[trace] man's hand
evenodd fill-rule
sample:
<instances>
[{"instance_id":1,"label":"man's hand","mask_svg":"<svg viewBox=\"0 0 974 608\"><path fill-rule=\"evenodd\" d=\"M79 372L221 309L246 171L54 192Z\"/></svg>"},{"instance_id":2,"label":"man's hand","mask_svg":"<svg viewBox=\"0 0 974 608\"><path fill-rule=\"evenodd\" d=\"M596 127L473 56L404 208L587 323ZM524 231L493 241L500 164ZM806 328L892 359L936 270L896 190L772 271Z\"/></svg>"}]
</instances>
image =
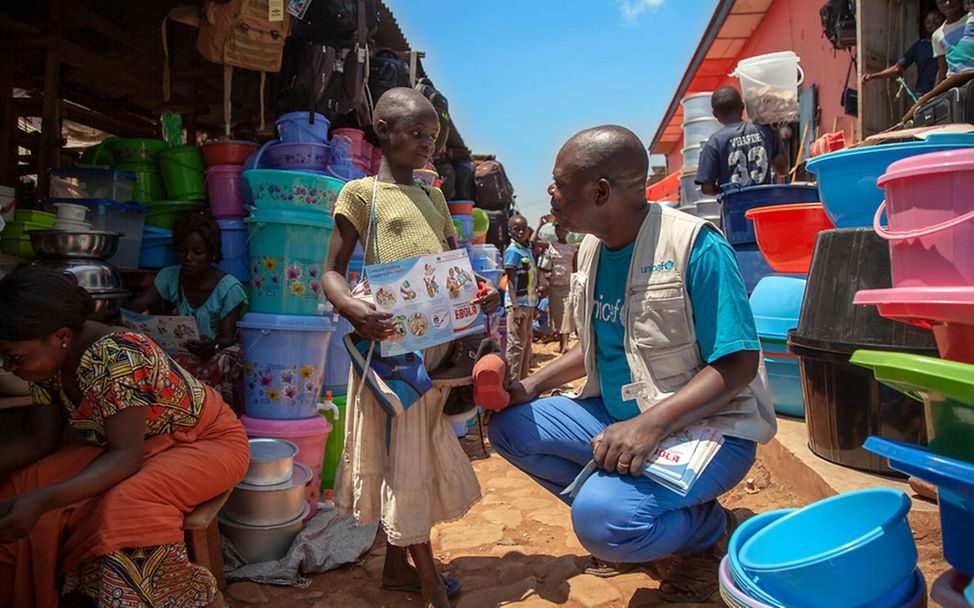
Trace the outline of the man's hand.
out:
<instances>
[{"instance_id":1,"label":"man's hand","mask_svg":"<svg viewBox=\"0 0 974 608\"><path fill-rule=\"evenodd\" d=\"M596 466L605 472L616 472L622 475L638 476L643 474L644 463L650 457L662 438L661 432L655 429L641 415L631 419L613 424L592 439L593 457Z\"/></svg>"},{"instance_id":2,"label":"man's hand","mask_svg":"<svg viewBox=\"0 0 974 608\"><path fill-rule=\"evenodd\" d=\"M340 306L340 314L351 322L356 333L360 336L371 341L380 342L392 336L395 330L394 326L391 321L393 317L391 313L378 311L373 304L358 299L350 298L348 302Z\"/></svg>"},{"instance_id":3,"label":"man's hand","mask_svg":"<svg viewBox=\"0 0 974 608\"><path fill-rule=\"evenodd\" d=\"M536 399L541 395L530 378L526 378L523 380L514 382L507 387L510 398L509 406L527 403Z\"/></svg>"},{"instance_id":4,"label":"man's hand","mask_svg":"<svg viewBox=\"0 0 974 608\"><path fill-rule=\"evenodd\" d=\"M34 494L28 493L13 497L0 506L0 544L10 543L27 537L45 510L38 500L36 500Z\"/></svg>"}]
</instances>

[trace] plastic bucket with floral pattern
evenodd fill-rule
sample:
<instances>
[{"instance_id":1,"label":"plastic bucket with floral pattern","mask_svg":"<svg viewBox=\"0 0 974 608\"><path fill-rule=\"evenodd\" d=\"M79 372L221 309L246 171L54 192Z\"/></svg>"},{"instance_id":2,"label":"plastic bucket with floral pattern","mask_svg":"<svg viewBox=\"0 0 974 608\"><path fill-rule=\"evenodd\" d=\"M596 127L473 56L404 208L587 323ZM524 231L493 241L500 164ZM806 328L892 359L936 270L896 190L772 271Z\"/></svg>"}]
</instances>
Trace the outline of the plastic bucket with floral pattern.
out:
<instances>
[{"instance_id":1,"label":"plastic bucket with floral pattern","mask_svg":"<svg viewBox=\"0 0 974 608\"><path fill-rule=\"evenodd\" d=\"M325 357L333 331L332 323L328 318L320 316L301 316L249 313L237 325L241 333L244 351L245 373L245 408L247 416L264 419L297 419L318 417L317 406L323 380Z\"/></svg>"},{"instance_id":2,"label":"plastic bucket with floral pattern","mask_svg":"<svg viewBox=\"0 0 974 608\"><path fill-rule=\"evenodd\" d=\"M260 210L277 209L299 211L311 211L331 215L344 182L336 178L309 172L265 169L256 169L243 172L244 181L249 187L254 207Z\"/></svg>"},{"instance_id":3,"label":"plastic bucket with floral pattern","mask_svg":"<svg viewBox=\"0 0 974 608\"><path fill-rule=\"evenodd\" d=\"M253 215L245 220L248 230L251 283L250 310L260 313L294 315L322 315L325 302L321 282L334 223L332 217L319 213L290 211L273 209L255 211Z\"/></svg>"}]
</instances>

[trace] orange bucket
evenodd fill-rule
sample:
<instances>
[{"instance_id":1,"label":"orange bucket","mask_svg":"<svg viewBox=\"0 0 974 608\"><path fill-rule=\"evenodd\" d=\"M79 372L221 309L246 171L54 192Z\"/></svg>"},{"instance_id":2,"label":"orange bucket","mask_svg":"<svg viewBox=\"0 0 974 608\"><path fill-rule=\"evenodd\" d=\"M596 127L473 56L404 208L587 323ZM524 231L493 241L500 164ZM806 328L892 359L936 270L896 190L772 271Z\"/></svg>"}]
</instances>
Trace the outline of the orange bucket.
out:
<instances>
[{"instance_id":1,"label":"orange bucket","mask_svg":"<svg viewBox=\"0 0 974 608\"><path fill-rule=\"evenodd\" d=\"M826 214L821 203L804 203L753 208L745 212L745 217L753 221L758 247L770 266L778 273L808 274L817 235L820 231L833 229L834 225Z\"/></svg>"}]
</instances>

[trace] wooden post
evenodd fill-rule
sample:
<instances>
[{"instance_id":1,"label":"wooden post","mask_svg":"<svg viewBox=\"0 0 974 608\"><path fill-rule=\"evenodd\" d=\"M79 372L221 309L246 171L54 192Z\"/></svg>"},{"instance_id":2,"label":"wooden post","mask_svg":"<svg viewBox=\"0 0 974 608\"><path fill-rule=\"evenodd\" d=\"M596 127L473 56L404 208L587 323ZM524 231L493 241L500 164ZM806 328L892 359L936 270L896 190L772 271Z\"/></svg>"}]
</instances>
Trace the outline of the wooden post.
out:
<instances>
[{"instance_id":1,"label":"wooden post","mask_svg":"<svg viewBox=\"0 0 974 608\"><path fill-rule=\"evenodd\" d=\"M46 51L44 82L44 94L42 110L42 126L41 141L38 152L38 180L37 196L43 197L48 195L49 185L48 169L59 165L60 157L59 150L62 140L59 92L60 72L60 42L61 4L60 0L51 0L47 27L54 28L52 40Z\"/></svg>"},{"instance_id":2,"label":"wooden post","mask_svg":"<svg viewBox=\"0 0 974 608\"><path fill-rule=\"evenodd\" d=\"M17 158L15 141L16 123L16 115L13 100L12 70L4 69L0 71L0 185L14 186L17 178Z\"/></svg>"}]
</instances>

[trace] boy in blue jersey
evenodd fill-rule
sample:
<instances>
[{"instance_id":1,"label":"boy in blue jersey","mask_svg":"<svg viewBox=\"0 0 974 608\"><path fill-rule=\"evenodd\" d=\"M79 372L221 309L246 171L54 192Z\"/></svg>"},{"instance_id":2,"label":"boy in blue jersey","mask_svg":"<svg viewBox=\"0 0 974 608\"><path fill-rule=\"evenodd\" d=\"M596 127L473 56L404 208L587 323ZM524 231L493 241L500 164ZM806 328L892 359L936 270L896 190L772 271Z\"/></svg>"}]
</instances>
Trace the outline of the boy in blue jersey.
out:
<instances>
[{"instance_id":1,"label":"boy in blue jersey","mask_svg":"<svg viewBox=\"0 0 974 608\"><path fill-rule=\"evenodd\" d=\"M509 231L511 242L504 254L504 269L508 280L505 298L505 306L507 314L507 353L508 377L512 380L519 380L527 376L530 371L532 354L532 324L537 303L537 268L530 241L529 227L525 218L520 215L513 215L509 221Z\"/></svg>"},{"instance_id":2,"label":"boy in blue jersey","mask_svg":"<svg viewBox=\"0 0 974 608\"><path fill-rule=\"evenodd\" d=\"M552 364L509 387L512 407L493 415L489 429L492 446L504 457L570 505L574 532L594 558L587 572L604 577L638 567L661 579L660 594L665 601L703 603L718 589L717 569L729 536L744 515L724 510L716 499L742 480L755 460L756 444L770 441L777 428L761 359L759 342L740 271L730 245L711 223L644 200L649 155L637 136L623 127L605 126L581 132L568 141L558 154L549 191L553 216L568 230L588 234L579 249L577 272L571 276L570 297L578 330L579 344ZM725 442L685 497L644 476L644 464L663 439L699 421L720 432ZM598 468L573 497L562 494L591 460ZM574 395L540 398L544 393L584 377Z\"/></svg>"},{"instance_id":3,"label":"boy in blue jersey","mask_svg":"<svg viewBox=\"0 0 974 608\"><path fill-rule=\"evenodd\" d=\"M695 180L704 195L714 196L720 193L723 186L730 184L745 187L772 183L772 170L781 176L788 173L788 163L777 135L772 128L766 125L757 125L743 118L744 104L739 92L734 87L726 86L715 90L711 99L713 113L723 127L711 136L702 148Z\"/></svg>"}]
</instances>

